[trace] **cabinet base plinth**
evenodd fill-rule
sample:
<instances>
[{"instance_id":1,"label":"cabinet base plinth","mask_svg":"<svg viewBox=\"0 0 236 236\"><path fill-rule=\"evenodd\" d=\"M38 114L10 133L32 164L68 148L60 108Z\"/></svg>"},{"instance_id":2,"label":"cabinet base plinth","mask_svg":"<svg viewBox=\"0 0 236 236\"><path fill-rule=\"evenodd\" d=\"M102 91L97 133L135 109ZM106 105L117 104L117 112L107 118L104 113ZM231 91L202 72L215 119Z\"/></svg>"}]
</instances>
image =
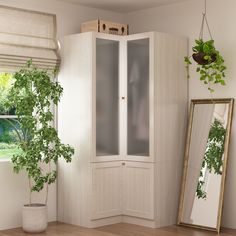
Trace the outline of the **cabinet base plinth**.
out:
<instances>
[{"instance_id":1,"label":"cabinet base plinth","mask_svg":"<svg viewBox=\"0 0 236 236\"><path fill-rule=\"evenodd\" d=\"M146 227L153 228L157 228L154 220L145 219L131 216L127 216L123 215L122 216L118 216L110 217L102 219L95 220L91 221L91 226L88 228L95 228L108 225L120 223L126 223L133 224Z\"/></svg>"}]
</instances>

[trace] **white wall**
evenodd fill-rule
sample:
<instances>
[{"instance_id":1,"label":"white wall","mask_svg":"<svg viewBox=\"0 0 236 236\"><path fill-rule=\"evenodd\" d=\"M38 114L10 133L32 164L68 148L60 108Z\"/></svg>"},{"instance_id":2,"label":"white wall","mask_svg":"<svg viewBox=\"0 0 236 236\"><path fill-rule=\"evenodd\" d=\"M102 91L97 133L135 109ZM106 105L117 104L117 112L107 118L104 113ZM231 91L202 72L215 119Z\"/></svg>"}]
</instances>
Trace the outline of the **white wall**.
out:
<instances>
[{"instance_id":1,"label":"white wall","mask_svg":"<svg viewBox=\"0 0 236 236\"><path fill-rule=\"evenodd\" d=\"M77 33L80 31L80 24L85 21L99 18L121 22L123 18L121 14L78 6L79 5L69 4L54 0L4 0L0 0L0 5L4 5L39 11L57 14L57 26L59 39L68 34ZM28 184L27 179L24 173L17 175L13 173L11 164L8 162L0 162L0 230L4 229L17 227L21 225L21 208L23 204L28 203ZM57 190L55 185L50 190L49 203L48 205L49 209L49 221L55 221L57 218ZM43 201L44 197L44 193L39 194L34 194L35 201Z\"/></svg>"},{"instance_id":2,"label":"white wall","mask_svg":"<svg viewBox=\"0 0 236 236\"><path fill-rule=\"evenodd\" d=\"M126 20L130 25L130 29L131 33L156 30L157 31L170 32L187 36L190 38L190 49L193 42L193 40L198 37L200 29L203 6L203 0L189 0L191 1L145 10L127 14ZM227 86L218 88L218 89L213 95L213 97L236 97L236 32L235 28L236 16L235 12L236 6L236 0L208 0L208 20L211 27L216 46L222 53L225 58L228 69L227 72ZM233 121L233 126L228 167L228 173L226 186L225 205L223 213L223 225L232 228L236 228L236 207L235 203L236 195L236 173L235 169L236 163L236 117ZM191 74L191 79L189 84L190 94L190 98L211 98L206 88L199 82L198 77L192 68L190 72Z\"/></svg>"},{"instance_id":3,"label":"white wall","mask_svg":"<svg viewBox=\"0 0 236 236\"><path fill-rule=\"evenodd\" d=\"M116 21L121 22L123 21L124 15L113 12L91 8L80 6L76 4L71 3L67 3L57 0L9 0L0 0L0 5L4 5L26 9L44 12L56 14L57 16L57 30L59 38L63 37L65 35L74 33L78 33L80 30L80 24L85 21L92 20L100 18L103 19Z\"/></svg>"},{"instance_id":4,"label":"white wall","mask_svg":"<svg viewBox=\"0 0 236 236\"><path fill-rule=\"evenodd\" d=\"M24 204L29 203L29 194L28 181L24 172L18 175L13 173L12 168L12 164L8 161L0 161L0 230L5 229L17 227L21 225L21 209ZM48 213L49 221L55 221L57 212L56 203L56 187L55 185L49 190L50 192L48 202ZM45 193L44 191L39 194L33 194L33 202L44 202L45 197Z\"/></svg>"}]
</instances>

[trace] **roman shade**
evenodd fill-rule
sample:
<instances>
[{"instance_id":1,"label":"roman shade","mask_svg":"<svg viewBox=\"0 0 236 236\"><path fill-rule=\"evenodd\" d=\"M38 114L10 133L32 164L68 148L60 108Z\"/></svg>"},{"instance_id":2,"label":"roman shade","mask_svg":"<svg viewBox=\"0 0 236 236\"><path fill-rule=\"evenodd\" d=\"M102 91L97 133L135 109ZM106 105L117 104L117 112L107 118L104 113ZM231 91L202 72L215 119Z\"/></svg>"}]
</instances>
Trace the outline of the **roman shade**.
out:
<instances>
[{"instance_id":1,"label":"roman shade","mask_svg":"<svg viewBox=\"0 0 236 236\"><path fill-rule=\"evenodd\" d=\"M9 69L16 69L25 65L26 61L32 58L34 65L35 65L41 68L52 69L59 64L60 60L58 53L57 54L58 48L56 37L56 15L8 7L0 6L0 70Z\"/></svg>"}]
</instances>

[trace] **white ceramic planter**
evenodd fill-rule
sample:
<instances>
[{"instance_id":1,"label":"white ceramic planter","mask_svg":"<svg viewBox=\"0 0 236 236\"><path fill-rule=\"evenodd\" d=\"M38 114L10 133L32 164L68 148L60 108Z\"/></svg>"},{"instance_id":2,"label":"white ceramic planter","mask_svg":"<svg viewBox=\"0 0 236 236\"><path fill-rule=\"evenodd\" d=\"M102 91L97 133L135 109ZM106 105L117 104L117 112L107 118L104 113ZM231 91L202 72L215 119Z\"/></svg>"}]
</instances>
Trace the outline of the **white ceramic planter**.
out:
<instances>
[{"instance_id":1,"label":"white ceramic planter","mask_svg":"<svg viewBox=\"0 0 236 236\"><path fill-rule=\"evenodd\" d=\"M22 226L24 231L28 233L37 233L44 232L47 228L48 219L47 218L47 206L42 204L30 204L32 205L27 205L23 206L22 217Z\"/></svg>"}]
</instances>

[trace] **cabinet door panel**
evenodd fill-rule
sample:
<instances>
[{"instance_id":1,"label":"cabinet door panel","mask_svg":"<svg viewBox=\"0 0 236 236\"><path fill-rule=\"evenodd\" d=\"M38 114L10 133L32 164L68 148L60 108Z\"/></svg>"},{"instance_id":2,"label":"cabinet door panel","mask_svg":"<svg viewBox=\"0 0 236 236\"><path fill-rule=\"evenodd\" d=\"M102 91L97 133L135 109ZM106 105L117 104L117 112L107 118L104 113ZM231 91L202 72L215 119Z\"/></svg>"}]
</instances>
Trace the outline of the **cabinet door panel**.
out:
<instances>
[{"instance_id":1,"label":"cabinet door panel","mask_svg":"<svg viewBox=\"0 0 236 236\"><path fill-rule=\"evenodd\" d=\"M149 50L149 38L140 39L132 40L128 41L127 46L127 74L128 78L127 83L128 103L127 126L127 154L134 156L142 156L147 157L150 155L149 148L149 122L149 76L150 78L149 67L150 63L149 61L150 57Z\"/></svg>"},{"instance_id":2,"label":"cabinet door panel","mask_svg":"<svg viewBox=\"0 0 236 236\"><path fill-rule=\"evenodd\" d=\"M123 214L125 215L132 216L149 219L154 219L154 206L153 175L153 163L148 163L126 162L122 172L124 173L123 180L124 185L123 204Z\"/></svg>"},{"instance_id":3,"label":"cabinet door panel","mask_svg":"<svg viewBox=\"0 0 236 236\"><path fill-rule=\"evenodd\" d=\"M112 156L119 155L119 41L97 38L96 41L96 156Z\"/></svg>"},{"instance_id":4,"label":"cabinet door panel","mask_svg":"<svg viewBox=\"0 0 236 236\"><path fill-rule=\"evenodd\" d=\"M92 180L93 184L92 186L93 200L93 204L92 219L99 219L107 217L116 216L122 214L121 205L122 195L122 166L121 162L106 162L104 163L94 163L92 169Z\"/></svg>"}]
</instances>

